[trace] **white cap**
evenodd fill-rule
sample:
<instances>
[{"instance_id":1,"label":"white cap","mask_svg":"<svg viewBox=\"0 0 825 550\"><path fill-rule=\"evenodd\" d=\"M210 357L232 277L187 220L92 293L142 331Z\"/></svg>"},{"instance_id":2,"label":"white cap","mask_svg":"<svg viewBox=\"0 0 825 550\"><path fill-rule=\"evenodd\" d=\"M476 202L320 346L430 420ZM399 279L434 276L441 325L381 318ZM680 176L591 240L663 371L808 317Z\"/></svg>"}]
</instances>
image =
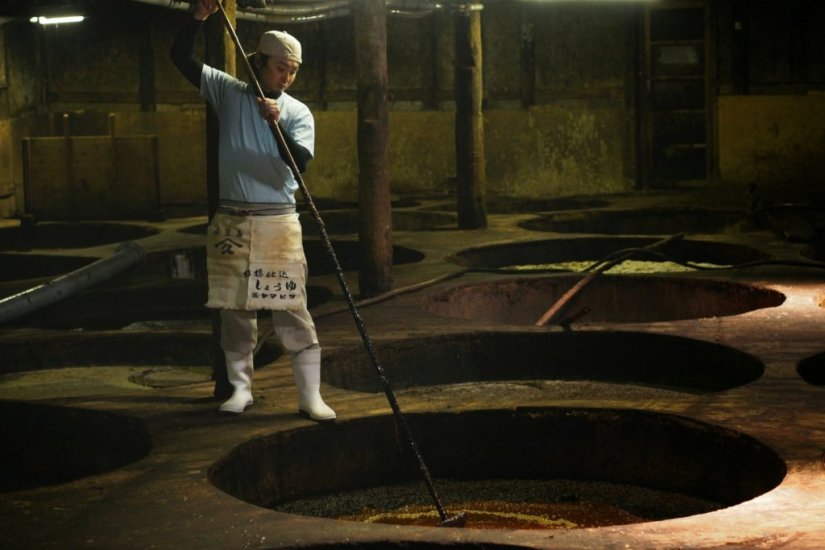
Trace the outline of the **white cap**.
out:
<instances>
[{"instance_id":1,"label":"white cap","mask_svg":"<svg viewBox=\"0 0 825 550\"><path fill-rule=\"evenodd\" d=\"M296 38L284 31L267 31L261 35L256 52L272 57L294 61L300 64L302 60L301 56L302 52L301 44Z\"/></svg>"}]
</instances>

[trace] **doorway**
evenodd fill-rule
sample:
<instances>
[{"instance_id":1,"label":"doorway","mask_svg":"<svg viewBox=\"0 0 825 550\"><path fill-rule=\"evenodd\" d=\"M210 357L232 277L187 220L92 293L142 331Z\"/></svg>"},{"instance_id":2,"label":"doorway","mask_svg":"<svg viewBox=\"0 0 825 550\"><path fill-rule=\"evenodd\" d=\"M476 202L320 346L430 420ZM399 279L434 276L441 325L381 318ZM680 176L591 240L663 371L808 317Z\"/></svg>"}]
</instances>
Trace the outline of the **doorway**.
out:
<instances>
[{"instance_id":1,"label":"doorway","mask_svg":"<svg viewBox=\"0 0 825 550\"><path fill-rule=\"evenodd\" d=\"M642 188L655 189L700 186L708 184L712 159L712 141L708 77L707 9L703 0L670 0L645 6L642 30L642 50L643 54L640 114L641 118Z\"/></svg>"}]
</instances>

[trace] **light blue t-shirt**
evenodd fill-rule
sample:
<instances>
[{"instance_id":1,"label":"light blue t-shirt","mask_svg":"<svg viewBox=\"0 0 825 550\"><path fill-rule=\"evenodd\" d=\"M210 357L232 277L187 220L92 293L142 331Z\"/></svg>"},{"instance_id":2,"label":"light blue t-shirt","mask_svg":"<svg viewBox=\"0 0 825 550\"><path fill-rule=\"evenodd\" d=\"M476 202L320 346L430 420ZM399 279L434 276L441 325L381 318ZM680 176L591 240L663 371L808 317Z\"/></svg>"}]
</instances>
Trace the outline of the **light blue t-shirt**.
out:
<instances>
[{"instance_id":1,"label":"light blue t-shirt","mask_svg":"<svg viewBox=\"0 0 825 550\"><path fill-rule=\"evenodd\" d=\"M220 125L219 156L220 198L241 202L270 203L295 203L294 195L299 185L288 165L281 157L274 138L266 120L261 117L254 93L249 85L217 69L204 65L201 76L200 95L212 105L218 116ZM305 148L314 156L314 120L308 106L284 92L277 100L281 112L279 123L295 142Z\"/></svg>"}]
</instances>

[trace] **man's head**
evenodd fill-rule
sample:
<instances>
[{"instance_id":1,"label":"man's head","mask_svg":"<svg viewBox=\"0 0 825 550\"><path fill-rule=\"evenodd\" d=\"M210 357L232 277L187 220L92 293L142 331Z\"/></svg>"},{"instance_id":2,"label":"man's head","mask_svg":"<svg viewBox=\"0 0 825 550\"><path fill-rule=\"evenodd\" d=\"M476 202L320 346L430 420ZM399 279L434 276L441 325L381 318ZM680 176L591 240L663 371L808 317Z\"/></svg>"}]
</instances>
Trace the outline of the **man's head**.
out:
<instances>
[{"instance_id":1,"label":"man's head","mask_svg":"<svg viewBox=\"0 0 825 550\"><path fill-rule=\"evenodd\" d=\"M300 42L293 36L284 31L267 31L261 35L256 52L250 55L252 65L264 91L278 93L285 91L293 82L297 74L299 67L302 62L302 50Z\"/></svg>"},{"instance_id":2,"label":"man's head","mask_svg":"<svg viewBox=\"0 0 825 550\"><path fill-rule=\"evenodd\" d=\"M256 52L262 54L272 57L284 59L295 62L300 65L302 62L302 50L300 42L293 36L284 31L271 30L262 34L260 38Z\"/></svg>"}]
</instances>

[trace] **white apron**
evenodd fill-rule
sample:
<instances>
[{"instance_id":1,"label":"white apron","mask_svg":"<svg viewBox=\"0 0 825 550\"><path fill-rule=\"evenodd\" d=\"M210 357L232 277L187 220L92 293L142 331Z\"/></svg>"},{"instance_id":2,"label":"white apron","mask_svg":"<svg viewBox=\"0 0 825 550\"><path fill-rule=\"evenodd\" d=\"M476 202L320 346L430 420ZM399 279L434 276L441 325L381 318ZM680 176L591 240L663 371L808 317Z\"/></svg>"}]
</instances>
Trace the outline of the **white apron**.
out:
<instances>
[{"instance_id":1,"label":"white apron","mask_svg":"<svg viewBox=\"0 0 825 550\"><path fill-rule=\"evenodd\" d=\"M238 216L219 212L215 214L208 228L207 244L208 298L206 306L211 308L245 310L301 310L306 308L306 293L305 288L307 268L303 247L301 227L297 213L263 216Z\"/></svg>"}]
</instances>

